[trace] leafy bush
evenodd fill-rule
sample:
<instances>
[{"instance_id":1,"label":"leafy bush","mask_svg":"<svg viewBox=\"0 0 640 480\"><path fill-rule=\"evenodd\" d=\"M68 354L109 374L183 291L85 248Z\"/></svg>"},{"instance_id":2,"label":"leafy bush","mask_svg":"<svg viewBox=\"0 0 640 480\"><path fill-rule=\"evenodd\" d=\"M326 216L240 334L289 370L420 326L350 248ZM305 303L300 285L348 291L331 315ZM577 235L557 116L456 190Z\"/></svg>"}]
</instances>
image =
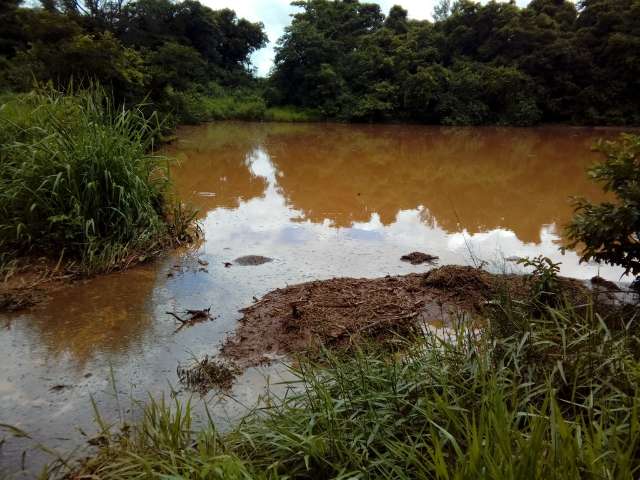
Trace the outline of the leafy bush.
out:
<instances>
[{"instance_id":1,"label":"leafy bush","mask_svg":"<svg viewBox=\"0 0 640 480\"><path fill-rule=\"evenodd\" d=\"M174 112L178 120L183 123L197 124L208 121L236 119L241 120L260 120L264 118L267 109L265 101L260 97L250 92L239 91L232 93L224 91L217 91L212 94L205 91L191 90L185 92L166 89L165 96L169 104L168 110Z\"/></svg>"},{"instance_id":2,"label":"leafy bush","mask_svg":"<svg viewBox=\"0 0 640 480\"><path fill-rule=\"evenodd\" d=\"M307 109L303 109L296 107L289 107L286 106L282 107L271 107L266 110L264 116L264 120L276 122L312 122L321 120L322 117L318 111Z\"/></svg>"},{"instance_id":3,"label":"leafy bush","mask_svg":"<svg viewBox=\"0 0 640 480\"><path fill-rule=\"evenodd\" d=\"M605 191L614 194L615 200L595 204L583 198L574 199L575 215L567 229L569 239L568 248L582 248L581 261L593 260L623 267L626 273L640 274L640 135L622 135L618 141L602 141L596 148L606 156L604 161L589 169L589 177L602 184Z\"/></svg>"},{"instance_id":4,"label":"leafy bush","mask_svg":"<svg viewBox=\"0 0 640 480\"><path fill-rule=\"evenodd\" d=\"M20 254L42 253L77 260L85 271L108 269L128 261L140 251L150 252L162 245L169 233L164 216L164 196L167 186L166 159L150 154L158 126L155 116L147 117L138 109L116 108L99 88L70 95L46 91L17 96L0 106L0 244Z\"/></svg>"},{"instance_id":5,"label":"leafy bush","mask_svg":"<svg viewBox=\"0 0 640 480\"><path fill-rule=\"evenodd\" d=\"M551 305L557 305L561 298L559 295L559 286L558 275L560 271L560 263L555 263L547 257L540 255L532 259L527 257L519 259L517 263L526 267L531 267L533 270L528 280L532 285L533 301L541 303L546 306Z\"/></svg>"}]
</instances>

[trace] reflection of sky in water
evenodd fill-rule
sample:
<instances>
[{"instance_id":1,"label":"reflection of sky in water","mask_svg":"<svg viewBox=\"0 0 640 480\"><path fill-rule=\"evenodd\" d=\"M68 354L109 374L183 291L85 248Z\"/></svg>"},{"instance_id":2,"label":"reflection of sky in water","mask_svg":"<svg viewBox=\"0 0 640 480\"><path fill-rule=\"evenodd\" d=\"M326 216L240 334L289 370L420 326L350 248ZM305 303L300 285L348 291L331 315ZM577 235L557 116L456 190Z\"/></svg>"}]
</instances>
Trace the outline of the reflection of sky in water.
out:
<instances>
[{"instance_id":1,"label":"reflection of sky in water","mask_svg":"<svg viewBox=\"0 0 640 480\"><path fill-rule=\"evenodd\" d=\"M397 265L399 256L410 251L417 250L440 256L440 263L473 264L485 260L493 270L516 269L514 265L506 261L507 257L544 255L556 262L562 262L561 271L563 275L586 279L598 274L612 280L620 280L621 269L580 263L577 255L571 251L562 254L559 247L560 239L555 225L541 225L538 243L521 242L512 231L500 228L471 234L465 230L449 233L439 226L436 218L429 215L428 206L398 211L394 222L385 226L375 211L367 222L354 222L348 228L335 228L327 217L322 223L314 223L305 218L303 212L288 205L278 182L280 176L266 152L258 147L245 160L252 175L266 179L266 188L262 195L239 203L236 209L217 208L209 212L204 221L207 252L213 254L220 245L234 245L243 249L242 254L272 255L294 265L299 259L304 260L297 265L306 270L306 277L324 277L342 275L374 276L398 271ZM328 218L332 212L326 212Z\"/></svg>"}]
</instances>

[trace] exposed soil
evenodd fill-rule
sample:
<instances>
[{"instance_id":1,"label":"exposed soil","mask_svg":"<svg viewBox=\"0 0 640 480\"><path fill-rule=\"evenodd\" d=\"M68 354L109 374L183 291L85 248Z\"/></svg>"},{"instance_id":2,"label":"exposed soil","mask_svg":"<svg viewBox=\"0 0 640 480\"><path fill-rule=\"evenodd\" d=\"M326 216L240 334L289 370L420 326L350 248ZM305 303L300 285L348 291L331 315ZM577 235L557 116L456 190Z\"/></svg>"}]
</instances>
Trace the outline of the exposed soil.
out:
<instances>
[{"instance_id":1,"label":"exposed soil","mask_svg":"<svg viewBox=\"0 0 640 480\"><path fill-rule=\"evenodd\" d=\"M4 289L0 294L0 312L16 312L34 306L42 301L46 296L45 292L41 289L34 288L30 290L18 289Z\"/></svg>"},{"instance_id":2,"label":"exposed soil","mask_svg":"<svg viewBox=\"0 0 640 480\"><path fill-rule=\"evenodd\" d=\"M0 312L14 312L33 307L45 301L50 293L61 288L71 280L72 276L60 271L53 262L43 259L35 259L26 265L16 265L12 271L5 274L5 278L0 280Z\"/></svg>"},{"instance_id":3,"label":"exposed soil","mask_svg":"<svg viewBox=\"0 0 640 480\"><path fill-rule=\"evenodd\" d=\"M244 315L234 336L223 345L222 355L243 367L259 365L277 356L316 351L321 346L348 346L365 337L381 338L409 332L422 323L449 322L452 316L464 313L472 314L481 310L485 302L501 291L507 291L514 297L524 297L529 289L526 277L494 275L472 267L445 266L427 273L370 279L340 278L294 285L268 293L260 301L241 311Z\"/></svg>"},{"instance_id":4,"label":"exposed soil","mask_svg":"<svg viewBox=\"0 0 640 480\"><path fill-rule=\"evenodd\" d=\"M417 265L425 263L433 265L439 260L439 257L421 252L414 252L402 256L400 260L411 263L413 265Z\"/></svg>"}]
</instances>

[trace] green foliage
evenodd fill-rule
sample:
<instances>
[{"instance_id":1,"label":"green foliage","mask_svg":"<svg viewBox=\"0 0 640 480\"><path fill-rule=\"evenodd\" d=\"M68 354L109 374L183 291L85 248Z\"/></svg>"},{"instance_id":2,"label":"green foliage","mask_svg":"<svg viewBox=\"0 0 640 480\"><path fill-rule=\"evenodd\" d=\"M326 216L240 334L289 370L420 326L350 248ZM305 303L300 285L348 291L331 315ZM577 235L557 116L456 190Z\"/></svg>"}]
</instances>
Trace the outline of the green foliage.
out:
<instances>
[{"instance_id":1,"label":"green foliage","mask_svg":"<svg viewBox=\"0 0 640 480\"><path fill-rule=\"evenodd\" d=\"M280 122L314 122L319 121L323 118L318 111L287 106L281 107L270 107L265 111L263 119L267 121Z\"/></svg>"},{"instance_id":2,"label":"green foliage","mask_svg":"<svg viewBox=\"0 0 640 480\"><path fill-rule=\"evenodd\" d=\"M52 81L57 88L91 79L111 88L117 100L131 105L149 100L179 121L194 122L200 119L229 118L228 112L238 111L242 118L260 118L261 102L221 99L205 90L209 82L262 97L268 107L290 106L320 112L324 118L360 121L405 121L460 125L498 124L527 126L543 122L566 122L586 124L640 124L640 29L637 21L640 11L636 0L583 0L578 7L568 0L533 0L527 7L493 1L483 4L469 0L441 1L434 9L435 22L410 20L405 9L395 5L385 16L378 4L349 0L314 0L293 2L299 8L277 45L274 69L266 84L253 77L249 59L253 52L267 44L263 25L238 18L231 9L213 10L197 1L141 0L79 4L66 0L41 0L42 8L23 8L14 0L7 0L0 12L0 89L27 91L35 82ZM222 104L198 108L196 92Z\"/></svg>"},{"instance_id":3,"label":"green foliage","mask_svg":"<svg viewBox=\"0 0 640 480\"><path fill-rule=\"evenodd\" d=\"M533 302L537 302L545 306L552 306L557 305L561 300L558 276L560 269L560 263L555 263L547 257L540 255L532 259L528 257L519 259L516 263L528 268L532 268L531 276L527 278L532 285Z\"/></svg>"},{"instance_id":4,"label":"green foliage","mask_svg":"<svg viewBox=\"0 0 640 480\"><path fill-rule=\"evenodd\" d=\"M148 117L139 109L117 108L100 89L94 89L71 96L48 91L17 96L3 103L0 109L0 245L19 254L43 254L79 262L79 267L86 272L116 268L137 258L140 252L146 256L165 245L170 234L179 237L186 226L183 211L176 229L169 228L165 220L164 197L167 184L166 160L151 153L153 140L159 127L155 116Z\"/></svg>"},{"instance_id":5,"label":"green foliage","mask_svg":"<svg viewBox=\"0 0 640 480\"><path fill-rule=\"evenodd\" d=\"M311 0L297 3L300 9L278 44L274 71L270 81L279 103L320 109L325 115L341 119L366 120L404 119L414 121L459 125L497 124L530 125L543 121L609 124L639 124L640 90L638 70L640 66L640 34L637 3L632 0L595 0L581 2L579 12L570 1L534 0L525 9L510 3L489 2L482 4L467 0L439 2L434 12L435 23L408 20L402 7L393 7L385 18L378 5L351 1Z\"/></svg>"},{"instance_id":6,"label":"green foliage","mask_svg":"<svg viewBox=\"0 0 640 480\"><path fill-rule=\"evenodd\" d=\"M603 188L614 196L614 200L598 204L594 204L583 198L575 199L575 216L566 229L570 242L568 248L582 247L582 261L593 260L623 267L627 273L640 274L640 135L622 135L618 141L599 142L598 148L607 158L589 170L590 177L603 185Z\"/></svg>"},{"instance_id":7,"label":"green foliage","mask_svg":"<svg viewBox=\"0 0 640 480\"><path fill-rule=\"evenodd\" d=\"M164 95L170 105L169 110L173 112L181 122L195 124L215 120L239 119L244 120L260 120L264 118L266 111L266 103L262 98L251 91L243 90L229 91L216 86L212 89L196 89L188 91L179 91L167 90Z\"/></svg>"},{"instance_id":8,"label":"green foliage","mask_svg":"<svg viewBox=\"0 0 640 480\"><path fill-rule=\"evenodd\" d=\"M320 365L303 359L292 370L296 378L283 398L269 398L264 407L251 414L225 436L218 434L212 422L195 432L189 418L189 403L184 408L177 400L172 411L164 402L149 402L142 421L121 436L103 428L104 445L80 473L106 479L156 477L252 479L503 478L610 478L633 479L640 469L640 411L638 329L633 319L620 315L603 319L587 308L579 310L568 305L544 310L541 317L535 317L501 304L503 314L490 316L484 334L475 334L464 317L457 320L448 332L428 333L425 338L405 343L403 353L395 355L370 345L350 356L328 353Z\"/></svg>"},{"instance_id":9,"label":"green foliage","mask_svg":"<svg viewBox=\"0 0 640 480\"><path fill-rule=\"evenodd\" d=\"M256 96L256 87L249 64L249 56L267 42L262 25L238 18L232 10L213 10L193 0L176 3L165 0L142 0L127 2L92 2L82 5L64 0L43 0L41 8L22 8L12 4L9 9L0 11L0 90L28 91L36 84L50 82L61 91L73 82L77 85L97 82L109 89L117 103L124 102L129 106L152 103L166 114L177 114L172 107L191 104L192 91L200 91L213 81L227 88L253 89L252 96ZM252 99L234 107L243 118L256 117L256 101ZM185 106L185 121L195 121L198 117L209 118L213 115L202 115ZM5 21L17 24L17 29L5 29ZM171 96L176 93L186 97L178 102Z\"/></svg>"}]
</instances>

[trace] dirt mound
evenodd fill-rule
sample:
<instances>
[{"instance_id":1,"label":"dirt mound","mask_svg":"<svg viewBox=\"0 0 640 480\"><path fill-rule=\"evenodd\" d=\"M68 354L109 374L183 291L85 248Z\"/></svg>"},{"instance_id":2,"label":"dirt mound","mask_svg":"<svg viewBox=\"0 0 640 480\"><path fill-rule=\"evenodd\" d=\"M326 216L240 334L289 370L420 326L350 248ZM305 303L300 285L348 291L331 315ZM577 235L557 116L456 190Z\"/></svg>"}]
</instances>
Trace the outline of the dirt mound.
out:
<instances>
[{"instance_id":1,"label":"dirt mound","mask_svg":"<svg viewBox=\"0 0 640 480\"><path fill-rule=\"evenodd\" d=\"M407 333L423 322L447 322L452 312L459 310L471 312L480 310L483 303L493 295L500 277L469 267L442 267L429 273L371 279L340 278L294 285L268 293L258 302L242 311L243 315L235 335L223 345L222 354L243 366L257 365L268 361L276 356L316 350L320 346L347 346L364 337L386 337L398 333Z\"/></svg>"},{"instance_id":2,"label":"dirt mound","mask_svg":"<svg viewBox=\"0 0 640 480\"><path fill-rule=\"evenodd\" d=\"M523 275L496 275L477 268L458 266L444 266L425 273L373 279L340 278L299 284L270 292L256 303L241 311L244 315L234 336L223 345L222 354L242 368L268 362L275 357L303 352L312 353L320 347L347 347L364 338L383 340L414 331L422 324L433 323L448 324L454 315L465 312L473 315L482 312L488 301L505 295L515 300L530 299L532 294L532 277ZM588 290L581 281L560 277L558 281L563 297L575 305L585 304L588 300Z\"/></svg>"},{"instance_id":3,"label":"dirt mound","mask_svg":"<svg viewBox=\"0 0 640 480\"><path fill-rule=\"evenodd\" d=\"M591 278L591 284L597 287L601 287L602 289L615 292L620 291L620 288L613 282L605 279L599 276L595 276Z\"/></svg>"},{"instance_id":4,"label":"dirt mound","mask_svg":"<svg viewBox=\"0 0 640 480\"><path fill-rule=\"evenodd\" d=\"M514 293L525 288L523 277L493 275L483 270L474 267L456 266L445 266L425 273L423 282L424 287L437 290L439 298L443 301L462 303L468 308L478 310L484 301L493 297L501 291L509 290Z\"/></svg>"}]
</instances>

